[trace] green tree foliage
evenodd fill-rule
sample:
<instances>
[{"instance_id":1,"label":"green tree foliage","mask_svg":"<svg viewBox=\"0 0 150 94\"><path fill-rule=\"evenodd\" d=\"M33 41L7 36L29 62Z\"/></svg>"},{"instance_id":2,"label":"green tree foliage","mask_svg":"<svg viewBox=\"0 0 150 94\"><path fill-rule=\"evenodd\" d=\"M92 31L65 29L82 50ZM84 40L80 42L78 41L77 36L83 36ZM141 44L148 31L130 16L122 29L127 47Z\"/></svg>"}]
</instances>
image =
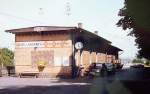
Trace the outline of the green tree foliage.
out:
<instances>
[{"instance_id":1,"label":"green tree foliage","mask_svg":"<svg viewBox=\"0 0 150 94\"><path fill-rule=\"evenodd\" d=\"M0 63L4 65L5 66L13 66L14 57L14 53L10 50L8 48L4 48L0 50Z\"/></svg>"},{"instance_id":2,"label":"green tree foliage","mask_svg":"<svg viewBox=\"0 0 150 94\"><path fill-rule=\"evenodd\" d=\"M135 40L137 46L139 50L138 51L138 55L136 55L140 58L145 57L143 58L150 59L150 43L149 39L150 35L150 0L125 0L124 6L119 12L119 16L122 18L118 21L117 25L118 27L122 27L123 29L124 30L129 29L132 31L128 34L131 36L135 36L136 39Z\"/></svg>"},{"instance_id":3,"label":"green tree foliage","mask_svg":"<svg viewBox=\"0 0 150 94\"><path fill-rule=\"evenodd\" d=\"M150 61L148 59L145 64L145 65L149 66L150 65Z\"/></svg>"},{"instance_id":4,"label":"green tree foliage","mask_svg":"<svg viewBox=\"0 0 150 94\"><path fill-rule=\"evenodd\" d=\"M134 63L139 63L143 64L145 62L143 60L138 58L139 59L135 59L131 62Z\"/></svg>"}]
</instances>

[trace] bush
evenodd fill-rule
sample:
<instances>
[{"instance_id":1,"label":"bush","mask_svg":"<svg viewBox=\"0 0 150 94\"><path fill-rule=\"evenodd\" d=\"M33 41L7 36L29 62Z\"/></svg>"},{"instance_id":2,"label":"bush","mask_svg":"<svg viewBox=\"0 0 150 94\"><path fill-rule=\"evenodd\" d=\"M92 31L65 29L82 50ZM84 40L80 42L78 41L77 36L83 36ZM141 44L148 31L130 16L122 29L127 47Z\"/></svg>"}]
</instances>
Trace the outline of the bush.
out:
<instances>
[{"instance_id":1,"label":"bush","mask_svg":"<svg viewBox=\"0 0 150 94\"><path fill-rule=\"evenodd\" d=\"M139 63L143 64L145 62L141 59L135 59L131 62L134 63Z\"/></svg>"},{"instance_id":2,"label":"bush","mask_svg":"<svg viewBox=\"0 0 150 94\"><path fill-rule=\"evenodd\" d=\"M150 61L148 59L145 64L145 65L149 66L150 65Z\"/></svg>"},{"instance_id":3,"label":"bush","mask_svg":"<svg viewBox=\"0 0 150 94\"><path fill-rule=\"evenodd\" d=\"M41 60L37 62L38 68L38 69L40 72L44 70L44 69L47 64L47 63L48 62L44 61Z\"/></svg>"}]
</instances>

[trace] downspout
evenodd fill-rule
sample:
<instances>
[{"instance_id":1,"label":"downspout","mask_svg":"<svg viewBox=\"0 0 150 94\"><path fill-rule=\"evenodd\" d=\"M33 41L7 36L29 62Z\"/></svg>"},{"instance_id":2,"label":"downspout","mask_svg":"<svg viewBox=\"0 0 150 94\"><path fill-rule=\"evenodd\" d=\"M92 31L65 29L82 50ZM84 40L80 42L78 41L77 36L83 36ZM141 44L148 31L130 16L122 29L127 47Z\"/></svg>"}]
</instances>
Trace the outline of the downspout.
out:
<instances>
[{"instance_id":1,"label":"downspout","mask_svg":"<svg viewBox=\"0 0 150 94\"><path fill-rule=\"evenodd\" d=\"M72 61L71 64L72 62L71 66L72 74L71 72L72 78L75 78L76 74L75 76L76 72L75 74L76 69L76 65L75 62L76 64L75 59L75 46L74 48L75 42L75 33L76 27L71 33L72 47L72 57L71 55L72 59L71 57Z\"/></svg>"}]
</instances>

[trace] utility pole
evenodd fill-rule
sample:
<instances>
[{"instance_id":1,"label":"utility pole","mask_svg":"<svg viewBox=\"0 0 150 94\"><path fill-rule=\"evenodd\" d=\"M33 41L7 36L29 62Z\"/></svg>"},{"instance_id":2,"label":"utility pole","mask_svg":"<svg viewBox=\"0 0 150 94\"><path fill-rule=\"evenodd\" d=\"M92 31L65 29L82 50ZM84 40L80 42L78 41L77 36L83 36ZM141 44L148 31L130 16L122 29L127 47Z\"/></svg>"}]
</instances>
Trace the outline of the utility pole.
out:
<instances>
[{"instance_id":1,"label":"utility pole","mask_svg":"<svg viewBox=\"0 0 150 94\"><path fill-rule=\"evenodd\" d=\"M66 3L65 11L66 17L66 24L69 25L70 25L70 21L71 11L71 7L70 0L67 0Z\"/></svg>"},{"instance_id":2,"label":"utility pole","mask_svg":"<svg viewBox=\"0 0 150 94\"><path fill-rule=\"evenodd\" d=\"M38 16L39 19L38 20L42 21L43 17L42 17L44 14L43 8L39 8L38 13L39 18ZM36 25L41 25L43 23L39 23Z\"/></svg>"}]
</instances>

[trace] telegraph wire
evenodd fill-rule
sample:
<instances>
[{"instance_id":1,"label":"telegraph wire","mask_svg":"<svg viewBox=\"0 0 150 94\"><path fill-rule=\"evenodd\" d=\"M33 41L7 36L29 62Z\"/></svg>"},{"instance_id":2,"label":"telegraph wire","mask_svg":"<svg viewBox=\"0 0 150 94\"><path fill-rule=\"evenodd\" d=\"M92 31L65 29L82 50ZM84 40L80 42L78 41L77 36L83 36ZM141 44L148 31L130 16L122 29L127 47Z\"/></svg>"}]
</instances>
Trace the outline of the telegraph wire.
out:
<instances>
[{"instance_id":1,"label":"telegraph wire","mask_svg":"<svg viewBox=\"0 0 150 94\"><path fill-rule=\"evenodd\" d=\"M32 23L38 23L47 24L45 23L40 21L36 21L31 19L26 18L13 15L8 13L0 12L0 16L1 15L5 17L9 17L20 20L25 21Z\"/></svg>"}]
</instances>

